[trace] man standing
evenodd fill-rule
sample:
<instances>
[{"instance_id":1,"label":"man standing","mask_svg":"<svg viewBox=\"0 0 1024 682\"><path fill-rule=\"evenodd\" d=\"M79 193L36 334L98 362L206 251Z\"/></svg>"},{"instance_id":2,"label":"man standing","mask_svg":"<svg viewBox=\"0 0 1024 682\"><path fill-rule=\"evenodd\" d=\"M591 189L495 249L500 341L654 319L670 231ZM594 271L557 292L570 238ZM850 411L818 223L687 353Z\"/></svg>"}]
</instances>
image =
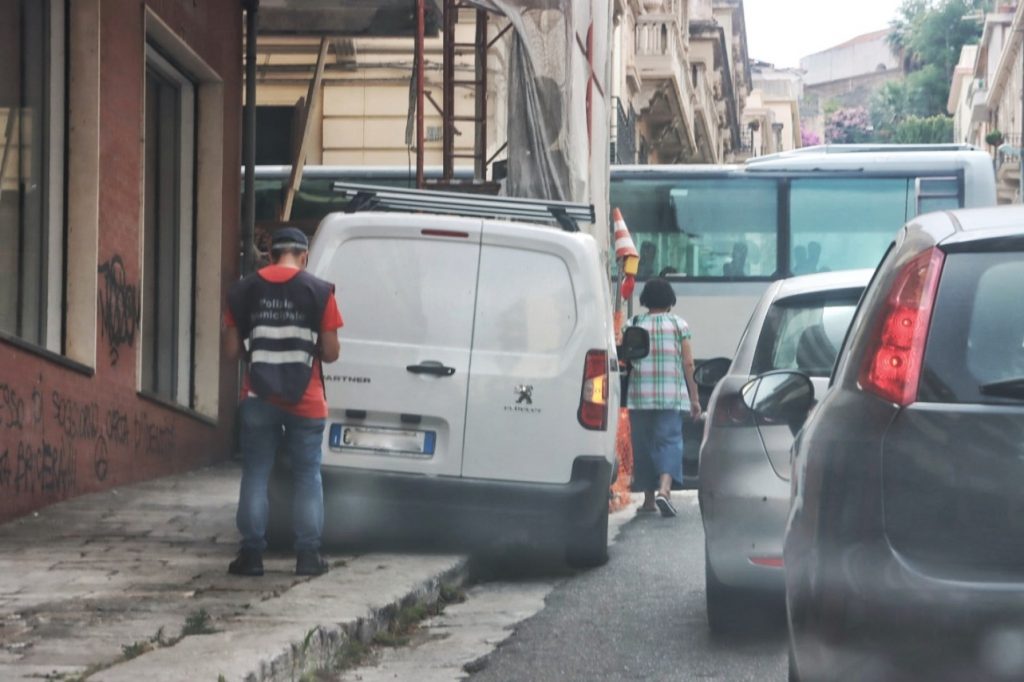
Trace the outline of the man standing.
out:
<instances>
[{"instance_id":1,"label":"man standing","mask_svg":"<svg viewBox=\"0 0 1024 682\"><path fill-rule=\"evenodd\" d=\"M237 360L243 353L248 365L239 412L243 470L236 522L243 539L237 558L229 564L229 574L248 576L263 576L262 554L266 547L265 535L268 519L268 484L277 451L283 447L290 459L294 485L293 514L297 575L322 575L329 567L319 552L323 525L324 510L321 471L322 442L327 409L320 362L334 362L339 356L338 330L343 324L331 284L304 271L308 257L308 239L300 229L288 227L274 231L271 242L271 264L235 283L228 292L228 309L225 315L225 351L229 359Z\"/></svg>"}]
</instances>

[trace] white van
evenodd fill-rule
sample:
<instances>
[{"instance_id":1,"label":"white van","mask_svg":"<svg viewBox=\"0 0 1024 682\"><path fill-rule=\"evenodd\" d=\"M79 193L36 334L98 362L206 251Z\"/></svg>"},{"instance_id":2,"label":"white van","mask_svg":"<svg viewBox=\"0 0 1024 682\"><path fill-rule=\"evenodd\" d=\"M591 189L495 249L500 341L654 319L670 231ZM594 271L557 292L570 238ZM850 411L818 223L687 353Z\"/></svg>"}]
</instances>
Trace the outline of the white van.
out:
<instances>
[{"instance_id":1,"label":"white van","mask_svg":"<svg viewBox=\"0 0 1024 682\"><path fill-rule=\"evenodd\" d=\"M362 524L419 523L454 534L526 533L564 541L569 562L575 565L597 565L607 559L608 492L615 467L615 438L619 400L618 368L608 284L595 241L590 236L552 228L483 219L389 213L331 214L322 221L311 244L308 271L334 284L343 319L340 360L324 368L328 410L323 462L328 531L335 523L355 530Z\"/></svg>"}]
</instances>

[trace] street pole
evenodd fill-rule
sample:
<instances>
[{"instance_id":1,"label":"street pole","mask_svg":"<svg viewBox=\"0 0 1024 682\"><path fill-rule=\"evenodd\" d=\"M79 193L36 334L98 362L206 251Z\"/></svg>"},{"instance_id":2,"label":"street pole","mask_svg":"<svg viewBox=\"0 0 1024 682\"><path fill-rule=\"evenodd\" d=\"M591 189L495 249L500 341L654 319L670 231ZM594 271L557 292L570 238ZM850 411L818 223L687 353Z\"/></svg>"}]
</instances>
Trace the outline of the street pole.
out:
<instances>
[{"instance_id":1,"label":"street pole","mask_svg":"<svg viewBox=\"0 0 1024 682\"><path fill-rule=\"evenodd\" d=\"M417 18L417 26L415 44L416 58L416 77L417 81L416 92L417 161L416 176L416 185L418 189L423 189L425 184L424 179L424 153L425 131L424 113L425 87L424 78L425 74L424 61L425 13L425 0L417 0L416 6Z\"/></svg>"},{"instance_id":2,"label":"street pole","mask_svg":"<svg viewBox=\"0 0 1024 682\"><path fill-rule=\"evenodd\" d=\"M242 275L253 272L254 262L255 196L256 103L257 20L259 0L246 0L246 51L245 104L243 122L243 161L245 169L243 216L241 233L242 245Z\"/></svg>"}]
</instances>

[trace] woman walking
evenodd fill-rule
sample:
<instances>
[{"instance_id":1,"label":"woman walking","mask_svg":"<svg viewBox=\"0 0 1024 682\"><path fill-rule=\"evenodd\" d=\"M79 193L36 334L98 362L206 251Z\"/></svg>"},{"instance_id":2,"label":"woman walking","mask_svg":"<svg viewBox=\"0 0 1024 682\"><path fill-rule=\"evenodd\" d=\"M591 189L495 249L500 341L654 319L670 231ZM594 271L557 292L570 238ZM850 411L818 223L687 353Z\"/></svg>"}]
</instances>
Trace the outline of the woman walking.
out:
<instances>
[{"instance_id":1,"label":"woman walking","mask_svg":"<svg viewBox=\"0 0 1024 682\"><path fill-rule=\"evenodd\" d=\"M627 399L629 410L634 467L631 491L645 493L644 502L639 511L660 511L662 516L669 517L677 515L670 498L673 483L681 486L683 482L683 461L682 413L687 410L693 419L698 419L701 411L694 376L694 363L690 340L691 334L686 321L670 312L677 300L671 285L664 279L656 278L648 281L641 292L640 304L649 310L633 319L633 325L646 329L650 336L650 353L645 359L633 361Z\"/></svg>"}]
</instances>

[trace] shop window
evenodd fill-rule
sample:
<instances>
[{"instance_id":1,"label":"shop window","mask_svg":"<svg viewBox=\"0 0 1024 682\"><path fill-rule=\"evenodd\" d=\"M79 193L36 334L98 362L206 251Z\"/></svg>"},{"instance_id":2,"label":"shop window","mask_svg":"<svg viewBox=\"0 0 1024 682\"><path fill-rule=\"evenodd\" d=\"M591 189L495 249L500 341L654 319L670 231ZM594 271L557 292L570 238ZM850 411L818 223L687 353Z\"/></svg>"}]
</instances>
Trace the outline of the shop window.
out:
<instances>
[{"instance_id":1,"label":"shop window","mask_svg":"<svg viewBox=\"0 0 1024 682\"><path fill-rule=\"evenodd\" d=\"M0 3L0 332L54 352L62 352L64 280L65 30L65 0L7 0Z\"/></svg>"}]
</instances>

